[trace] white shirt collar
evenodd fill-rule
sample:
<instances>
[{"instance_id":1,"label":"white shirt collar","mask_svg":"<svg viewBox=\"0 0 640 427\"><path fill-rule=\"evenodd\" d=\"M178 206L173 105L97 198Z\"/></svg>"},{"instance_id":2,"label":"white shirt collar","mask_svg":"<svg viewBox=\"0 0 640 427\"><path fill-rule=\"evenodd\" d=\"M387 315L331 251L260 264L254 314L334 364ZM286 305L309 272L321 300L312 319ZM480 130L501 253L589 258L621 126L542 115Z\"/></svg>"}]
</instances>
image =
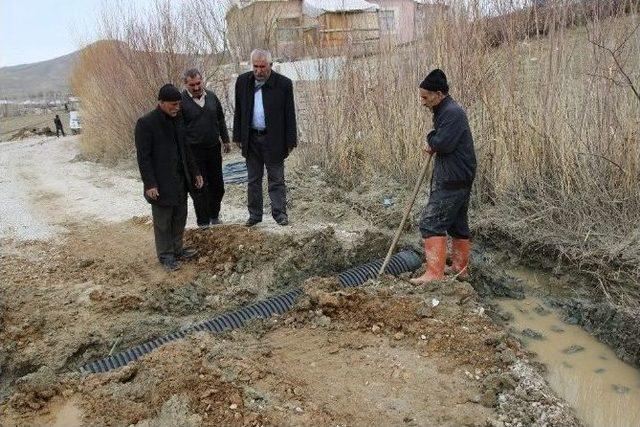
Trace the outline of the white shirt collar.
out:
<instances>
[{"instance_id":1,"label":"white shirt collar","mask_svg":"<svg viewBox=\"0 0 640 427\"><path fill-rule=\"evenodd\" d=\"M204 107L206 94L206 90L203 90L202 96L199 99L194 97L194 96L188 89L187 91L193 100L197 104L201 107Z\"/></svg>"}]
</instances>

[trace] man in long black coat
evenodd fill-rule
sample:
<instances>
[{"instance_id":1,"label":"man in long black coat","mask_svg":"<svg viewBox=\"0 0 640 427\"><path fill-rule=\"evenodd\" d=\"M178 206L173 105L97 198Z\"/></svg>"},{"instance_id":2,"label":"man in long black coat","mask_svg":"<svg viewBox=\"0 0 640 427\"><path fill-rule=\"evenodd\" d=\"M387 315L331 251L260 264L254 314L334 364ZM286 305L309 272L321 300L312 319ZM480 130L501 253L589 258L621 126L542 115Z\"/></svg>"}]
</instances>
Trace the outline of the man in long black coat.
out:
<instances>
[{"instance_id":1,"label":"man in long black coat","mask_svg":"<svg viewBox=\"0 0 640 427\"><path fill-rule=\"evenodd\" d=\"M181 94L173 85L167 84L160 89L158 97L158 107L138 120L135 129L135 141L138 163L144 187L144 198L151 204L153 220L156 251L159 261L169 272L179 268L178 259L187 259L194 256L196 252L183 248L183 237L187 216L187 191L193 186L199 189L203 184L203 179L189 148L186 144L186 133L183 121L179 114Z\"/></svg>"},{"instance_id":2,"label":"man in long black coat","mask_svg":"<svg viewBox=\"0 0 640 427\"><path fill-rule=\"evenodd\" d=\"M265 166L267 171L269 197L271 202L271 213L277 223L284 226L289 224L286 208L286 188L284 176L284 161L297 145L297 131L292 80L271 70L271 54L267 51L255 49L251 55L253 71L239 75L235 87L235 105L233 135L233 140L242 150L242 154L246 159L248 174L248 202L249 218L246 225L252 226L262 221L263 209L262 182Z\"/></svg>"},{"instance_id":3,"label":"man in long black coat","mask_svg":"<svg viewBox=\"0 0 640 427\"><path fill-rule=\"evenodd\" d=\"M204 186L200 192L192 193L193 203L198 226L204 228L213 225L220 224L219 215L221 207L221 201L225 192L222 171L222 151L230 153L230 140L221 103L216 95L211 91L204 89L201 72L194 68L184 72L184 84L186 88L182 93L182 113L187 129L187 142L195 158L204 179Z\"/></svg>"}]
</instances>

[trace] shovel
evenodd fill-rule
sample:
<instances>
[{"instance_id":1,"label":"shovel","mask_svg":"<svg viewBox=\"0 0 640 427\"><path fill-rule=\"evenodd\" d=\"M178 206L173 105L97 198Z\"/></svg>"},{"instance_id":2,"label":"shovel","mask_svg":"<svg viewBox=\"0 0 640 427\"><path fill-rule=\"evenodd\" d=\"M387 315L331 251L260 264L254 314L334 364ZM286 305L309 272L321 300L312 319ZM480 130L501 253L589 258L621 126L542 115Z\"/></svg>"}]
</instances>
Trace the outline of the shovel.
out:
<instances>
[{"instance_id":1,"label":"shovel","mask_svg":"<svg viewBox=\"0 0 640 427\"><path fill-rule=\"evenodd\" d=\"M413 193L406 206L403 217L398 228L382 265L378 272L378 279L383 274L389 262L396 247L401 234L406 222L415 202L418 193L423 183L432 160L433 154L430 154L428 160L422 169L419 178L414 187Z\"/></svg>"}]
</instances>

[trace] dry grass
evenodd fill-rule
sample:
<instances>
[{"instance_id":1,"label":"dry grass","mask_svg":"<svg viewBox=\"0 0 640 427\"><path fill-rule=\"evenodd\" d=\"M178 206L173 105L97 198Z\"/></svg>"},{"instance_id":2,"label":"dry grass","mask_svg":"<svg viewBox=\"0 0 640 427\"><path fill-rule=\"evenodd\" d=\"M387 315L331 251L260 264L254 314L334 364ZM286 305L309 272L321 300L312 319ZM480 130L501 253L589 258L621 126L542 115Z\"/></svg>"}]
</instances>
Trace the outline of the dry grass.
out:
<instances>
[{"instance_id":1,"label":"dry grass","mask_svg":"<svg viewBox=\"0 0 640 427\"><path fill-rule=\"evenodd\" d=\"M135 5L123 2L113 2L103 11L100 23L99 38L103 41L93 44L83 51L74 69L71 82L74 93L82 99L83 129L81 147L86 157L110 163L135 155L133 133L135 123L138 118L155 107L158 90L165 83L172 83L181 88L183 71L194 66L206 71L205 77L213 78L219 71L220 57L216 55L219 25L211 11L218 7L214 0L194 3L186 3L176 6L167 0L157 0L150 11L135 10Z\"/></svg>"},{"instance_id":2,"label":"dry grass","mask_svg":"<svg viewBox=\"0 0 640 427\"><path fill-rule=\"evenodd\" d=\"M341 183L354 184L380 173L411 185L424 159L419 150L431 125L431 114L419 106L417 86L424 74L435 66L445 69L450 79L453 95L468 111L480 163L474 192L475 230L489 234L497 232L529 249L543 250L565 263L572 263L613 289L606 292L619 302L631 295L636 301L638 289L626 289L618 284L638 283L640 252L640 189L637 183L640 176L640 98L635 91L640 85L640 35L638 14L599 17L589 14L586 26L572 27L568 21L560 6L544 25L546 35L532 38L507 24L501 29L505 40L498 48L488 35L496 30L466 19L470 11L460 11L452 16L441 17L420 43L377 56L348 59L341 79L310 84L300 97L311 120L300 121L307 146L303 159L324 165Z\"/></svg>"}]
</instances>

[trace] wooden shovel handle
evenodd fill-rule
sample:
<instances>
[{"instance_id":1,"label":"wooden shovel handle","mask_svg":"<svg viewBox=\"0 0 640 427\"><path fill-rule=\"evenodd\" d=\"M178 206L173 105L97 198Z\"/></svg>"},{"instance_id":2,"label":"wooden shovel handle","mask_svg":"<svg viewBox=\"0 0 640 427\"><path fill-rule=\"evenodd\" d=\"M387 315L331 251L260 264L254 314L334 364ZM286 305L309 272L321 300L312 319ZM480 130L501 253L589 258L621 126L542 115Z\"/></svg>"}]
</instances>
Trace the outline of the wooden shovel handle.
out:
<instances>
[{"instance_id":1,"label":"wooden shovel handle","mask_svg":"<svg viewBox=\"0 0 640 427\"><path fill-rule=\"evenodd\" d=\"M412 209L418 194L423 183L432 160L433 154L430 154L428 160L422 169L418 180L415 185L412 196L405 207L404 215L398 228L382 265L378 272L378 278L383 274L391 258L404 228L407 219Z\"/></svg>"}]
</instances>

